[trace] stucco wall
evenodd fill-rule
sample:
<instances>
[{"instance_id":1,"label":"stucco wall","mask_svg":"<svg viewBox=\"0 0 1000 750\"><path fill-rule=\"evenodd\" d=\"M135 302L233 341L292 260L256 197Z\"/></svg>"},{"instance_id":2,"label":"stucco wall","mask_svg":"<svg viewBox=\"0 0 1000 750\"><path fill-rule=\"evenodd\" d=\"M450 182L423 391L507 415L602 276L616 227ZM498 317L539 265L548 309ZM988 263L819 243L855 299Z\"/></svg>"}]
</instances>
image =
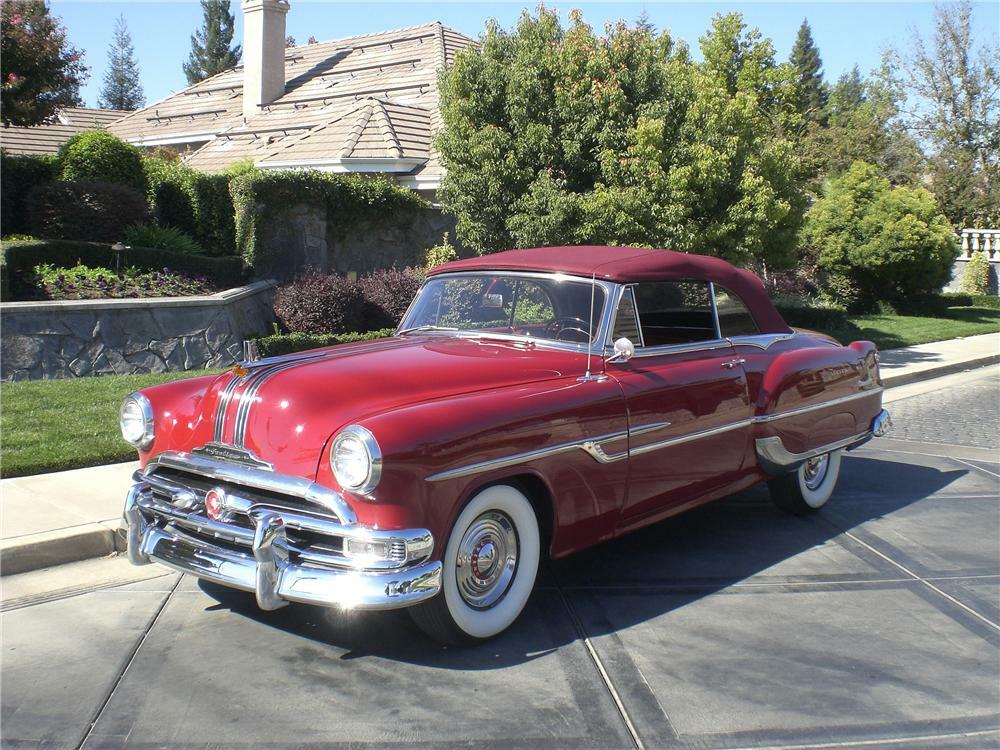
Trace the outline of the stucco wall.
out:
<instances>
[{"instance_id":1,"label":"stucco wall","mask_svg":"<svg viewBox=\"0 0 1000 750\"><path fill-rule=\"evenodd\" d=\"M270 331L273 321L274 281L260 281L243 287L201 297L1 303L2 331L0 338L0 378L8 380L64 378L91 375L159 372L228 366L241 358L243 339Z\"/></svg>"},{"instance_id":2,"label":"stucco wall","mask_svg":"<svg viewBox=\"0 0 1000 750\"><path fill-rule=\"evenodd\" d=\"M445 233L449 233L451 242L455 245L455 219L436 209L422 209L355 225L345 237L335 236L328 221L325 208L299 203L289 207L269 221L261 239L267 246L266 256L280 259L270 273L286 279L308 268L330 272L362 274L379 268L422 265L424 252L429 248L440 243Z\"/></svg>"},{"instance_id":3,"label":"stucco wall","mask_svg":"<svg viewBox=\"0 0 1000 750\"><path fill-rule=\"evenodd\" d=\"M968 258L960 258L955 261L953 268L952 277L948 284L945 286L944 291L951 292L956 292L960 291L962 281L965 269L969 261ZM994 294L1000 294L1000 285L998 285L998 277L1000 277L1000 257L996 257L990 260L990 268L989 293Z\"/></svg>"}]
</instances>

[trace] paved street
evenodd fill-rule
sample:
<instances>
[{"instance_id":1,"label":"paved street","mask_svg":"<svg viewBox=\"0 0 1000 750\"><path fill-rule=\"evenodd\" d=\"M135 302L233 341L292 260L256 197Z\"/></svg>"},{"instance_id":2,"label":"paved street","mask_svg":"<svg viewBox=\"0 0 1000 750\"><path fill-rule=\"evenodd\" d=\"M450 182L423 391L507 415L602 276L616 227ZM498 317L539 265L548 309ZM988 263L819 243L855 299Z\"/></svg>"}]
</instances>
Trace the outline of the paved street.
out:
<instances>
[{"instance_id":1,"label":"paved street","mask_svg":"<svg viewBox=\"0 0 1000 750\"><path fill-rule=\"evenodd\" d=\"M779 514L761 487L549 566L521 621L506 636L474 649L446 649L429 642L400 611L350 616L297 605L270 614L257 611L251 597L150 568L133 569L120 559L77 564L58 576L44 570L4 579L2 721L3 747L104 748L494 747L499 748L994 748L1000 745L1000 382L995 369L968 374L959 385L890 403L898 431L845 457L838 492L821 514L806 519Z\"/></svg>"}]
</instances>

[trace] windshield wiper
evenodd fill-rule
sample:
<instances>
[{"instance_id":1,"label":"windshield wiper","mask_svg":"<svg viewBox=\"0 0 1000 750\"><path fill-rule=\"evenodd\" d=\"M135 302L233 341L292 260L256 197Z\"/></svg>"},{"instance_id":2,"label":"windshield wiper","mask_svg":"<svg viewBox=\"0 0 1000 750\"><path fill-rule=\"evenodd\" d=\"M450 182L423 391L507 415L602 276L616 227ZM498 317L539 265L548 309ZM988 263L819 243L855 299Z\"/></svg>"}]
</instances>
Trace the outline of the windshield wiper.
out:
<instances>
[{"instance_id":1,"label":"windshield wiper","mask_svg":"<svg viewBox=\"0 0 1000 750\"><path fill-rule=\"evenodd\" d=\"M450 327L434 325L421 325L404 329L397 331L397 335L413 332L434 331L458 331L458 327Z\"/></svg>"}]
</instances>

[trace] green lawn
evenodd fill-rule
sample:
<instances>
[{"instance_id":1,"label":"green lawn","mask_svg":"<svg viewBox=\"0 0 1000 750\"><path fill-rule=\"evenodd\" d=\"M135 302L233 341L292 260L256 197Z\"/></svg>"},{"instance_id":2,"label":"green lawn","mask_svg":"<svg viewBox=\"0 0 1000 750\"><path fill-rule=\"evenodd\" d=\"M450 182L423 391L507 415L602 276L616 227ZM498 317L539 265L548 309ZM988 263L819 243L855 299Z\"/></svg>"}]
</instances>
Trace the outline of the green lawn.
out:
<instances>
[{"instance_id":1,"label":"green lawn","mask_svg":"<svg viewBox=\"0 0 1000 750\"><path fill-rule=\"evenodd\" d=\"M0 383L0 437L2 444L1 476L10 477L128 460L135 457L135 451L122 441L119 433L117 412L122 399L136 389L175 379L207 374L204 370L198 372L145 375L93 377L63 380ZM872 340L883 349L1000 331L1000 311L987 308L949 308L947 318L888 315L851 316L848 324L824 330L844 343L860 339Z\"/></svg>"},{"instance_id":2,"label":"green lawn","mask_svg":"<svg viewBox=\"0 0 1000 750\"><path fill-rule=\"evenodd\" d=\"M843 343L861 339L873 341L881 350L1000 331L1000 310L969 307L948 308L948 317L934 317L891 315L873 315L849 316L851 327L829 329L825 331Z\"/></svg>"},{"instance_id":3,"label":"green lawn","mask_svg":"<svg viewBox=\"0 0 1000 750\"><path fill-rule=\"evenodd\" d=\"M136 451L122 440L118 426L118 409L123 399L134 390L170 380L207 374L209 370L181 373L94 377L58 380L7 382L0 384L0 438L2 442L2 458L0 462L0 476L10 477L131 460L136 457Z\"/></svg>"}]
</instances>

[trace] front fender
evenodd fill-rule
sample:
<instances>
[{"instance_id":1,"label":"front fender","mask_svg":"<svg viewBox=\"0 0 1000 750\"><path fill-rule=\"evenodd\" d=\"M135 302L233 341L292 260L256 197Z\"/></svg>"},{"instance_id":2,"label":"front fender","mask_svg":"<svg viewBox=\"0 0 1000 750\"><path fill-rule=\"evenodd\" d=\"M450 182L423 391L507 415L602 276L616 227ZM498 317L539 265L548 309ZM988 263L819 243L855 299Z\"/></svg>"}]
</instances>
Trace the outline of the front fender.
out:
<instances>
[{"instance_id":1,"label":"front fender","mask_svg":"<svg viewBox=\"0 0 1000 750\"><path fill-rule=\"evenodd\" d=\"M465 501L482 486L522 475L534 476L549 491L553 518L553 555L559 555L612 535L626 489L628 461L601 463L585 450L569 448L555 455L529 458L505 465L493 465L452 476L456 470L525 454L543 454L548 447L581 443L594 437L627 431L627 418L623 395L615 380L582 383L573 377L466 394L389 410L358 422L375 434L383 455L382 476L372 502L354 498L359 520L390 528L422 527L433 531L440 553L453 523ZM320 462L318 482L336 486L328 460Z\"/></svg>"}]
</instances>

